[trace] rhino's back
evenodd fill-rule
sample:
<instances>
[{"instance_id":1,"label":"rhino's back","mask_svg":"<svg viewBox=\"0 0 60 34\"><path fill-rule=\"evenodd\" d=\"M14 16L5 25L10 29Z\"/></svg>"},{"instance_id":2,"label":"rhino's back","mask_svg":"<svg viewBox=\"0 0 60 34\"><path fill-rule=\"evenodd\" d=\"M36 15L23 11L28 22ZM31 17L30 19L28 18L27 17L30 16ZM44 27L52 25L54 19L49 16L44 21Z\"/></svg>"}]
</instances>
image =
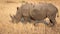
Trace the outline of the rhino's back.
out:
<instances>
[{"instance_id":1,"label":"rhino's back","mask_svg":"<svg viewBox=\"0 0 60 34\"><path fill-rule=\"evenodd\" d=\"M38 20L42 20L42 19L46 18L46 12L47 14L46 10L47 10L46 4L36 4L32 11L30 11L30 13L32 17L33 18Z\"/></svg>"},{"instance_id":2,"label":"rhino's back","mask_svg":"<svg viewBox=\"0 0 60 34\"><path fill-rule=\"evenodd\" d=\"M55 16L58 11L58 10L54 5L50 3L45 3L47 4L43 3L40 3L42 4L36 4L32 11L30 12L32 17L32 18L41 20L47 17L48 16L53 16L51 15Z\"/></svg>"}]
</instances>

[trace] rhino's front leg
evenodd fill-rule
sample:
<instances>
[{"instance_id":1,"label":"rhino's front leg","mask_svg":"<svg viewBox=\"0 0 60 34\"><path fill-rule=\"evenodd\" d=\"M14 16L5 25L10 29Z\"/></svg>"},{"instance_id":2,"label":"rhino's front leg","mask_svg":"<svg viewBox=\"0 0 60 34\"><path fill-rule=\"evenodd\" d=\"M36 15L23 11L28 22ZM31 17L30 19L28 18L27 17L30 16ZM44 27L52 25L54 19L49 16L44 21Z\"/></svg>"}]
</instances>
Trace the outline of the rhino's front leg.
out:
<instances>
[{"instance_id":1,"label":"rhino's front leg","mask_svg":"<svg viewBox=\"0 0 60 34\"><path fill-rule=\"evenodd\" d=\"M26 24L28 21L29 23L29 17L27 16L22 17L24 18L24 21L22 21Z\"/></svg>"}]
</instances>

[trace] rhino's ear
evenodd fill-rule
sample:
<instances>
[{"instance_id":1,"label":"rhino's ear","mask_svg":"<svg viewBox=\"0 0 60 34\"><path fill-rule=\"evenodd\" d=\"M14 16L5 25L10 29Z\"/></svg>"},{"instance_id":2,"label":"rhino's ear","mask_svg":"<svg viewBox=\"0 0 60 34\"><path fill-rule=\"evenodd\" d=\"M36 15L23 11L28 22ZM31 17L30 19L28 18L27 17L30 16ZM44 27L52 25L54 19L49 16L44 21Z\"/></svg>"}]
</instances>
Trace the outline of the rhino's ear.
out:
<instances>
[{"instance_id":1,"label":"rhino's ear","mask_svg":"<svg viewBox=\"0 0 60 34\"><path fill-rule=\"evenodd\" d=\"M17 11L19 8L20 7L17 7Z\"/></svg>"}]
</instances>

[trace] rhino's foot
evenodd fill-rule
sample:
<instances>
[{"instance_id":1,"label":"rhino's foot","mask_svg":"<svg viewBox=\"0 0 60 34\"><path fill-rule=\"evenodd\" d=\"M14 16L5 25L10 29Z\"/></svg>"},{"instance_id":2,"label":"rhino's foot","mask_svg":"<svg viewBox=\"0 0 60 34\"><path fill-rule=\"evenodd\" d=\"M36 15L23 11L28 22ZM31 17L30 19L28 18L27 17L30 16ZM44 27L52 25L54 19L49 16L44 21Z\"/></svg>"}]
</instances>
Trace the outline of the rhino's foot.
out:
<instances>
[{"instance_id":1,"label":"rhino's foot","mask_svg":"<svg viewBox=\"0 0 60 34\"><path fill-rule=\"evenodd\" d=\"M56 25L52 23L48 23L50 24L47 24L47 26L52 27Z\"/></svg>"}]
</instances>

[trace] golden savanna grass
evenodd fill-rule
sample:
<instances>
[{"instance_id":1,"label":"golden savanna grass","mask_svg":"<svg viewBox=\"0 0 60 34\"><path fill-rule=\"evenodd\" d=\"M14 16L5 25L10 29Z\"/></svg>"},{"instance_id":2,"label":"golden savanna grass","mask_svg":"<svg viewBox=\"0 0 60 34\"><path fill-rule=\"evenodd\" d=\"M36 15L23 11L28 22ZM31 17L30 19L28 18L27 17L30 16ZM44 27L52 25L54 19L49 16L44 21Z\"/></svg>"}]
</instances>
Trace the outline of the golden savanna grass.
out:
<instances>
[{"instance_id":1,"label":"golden savanna grass","mask_svg":"<svg viewBox=\"0 0 60 34\"><path fill-rule=\"evenodd\" d=\"M23 2L21 1L23 1L31 3L36 3L40 2L51 3L55 5L58 9L59 13L59 17L60 15L60 0L0 0L0 34L60 34L60 17L58 18L56 18L57 23L56 26L52 27L49 27L42 23L39 23L38 26L35 27L32 23L30 24L31 23L24 24L20 22L21 23L13 23L9 22L11 19L9 15L12 14L10 15L15 15L16 13L17 6L20 7L21 6Z\"/></svg>"}]
</instances>

